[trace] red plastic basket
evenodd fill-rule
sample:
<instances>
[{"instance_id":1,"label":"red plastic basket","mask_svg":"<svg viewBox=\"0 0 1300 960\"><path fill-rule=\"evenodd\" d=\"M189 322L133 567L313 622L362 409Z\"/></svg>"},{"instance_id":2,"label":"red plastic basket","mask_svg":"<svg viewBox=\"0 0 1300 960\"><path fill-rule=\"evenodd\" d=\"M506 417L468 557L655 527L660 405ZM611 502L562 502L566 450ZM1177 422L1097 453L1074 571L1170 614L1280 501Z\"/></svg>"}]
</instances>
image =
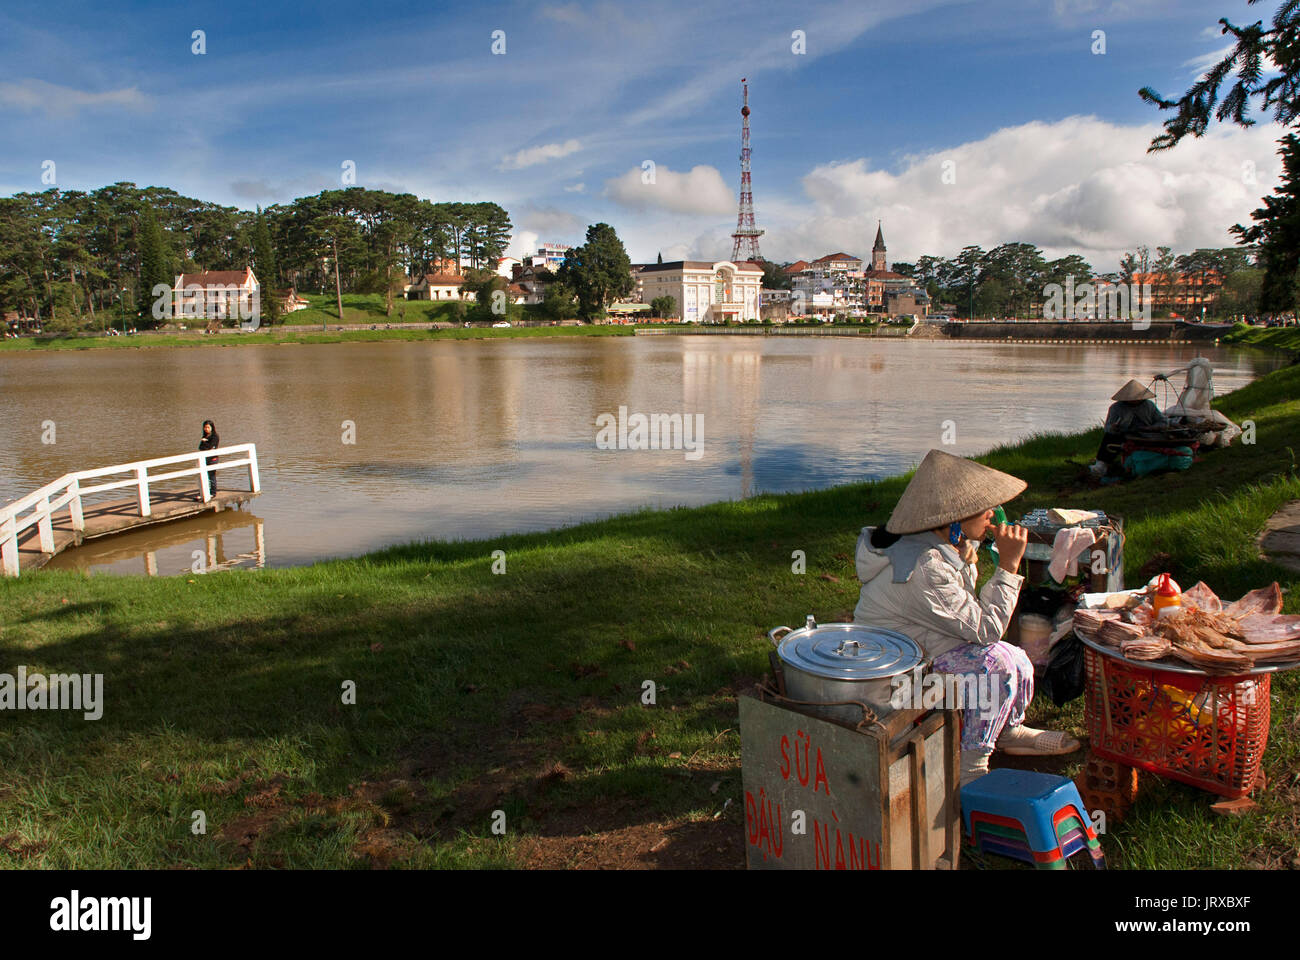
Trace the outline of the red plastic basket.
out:
<instances>
[{"instance_id":1,"label":"red plastic basket","mask_svg":"<svg viewBox=\"0 0 1300 960\"><path fill-rule=\"evenodd\" d=\"M1191 675L1135 666L1086 648L1087 686L1085 692L1085 710L1093 751L1099 756L1118 761L1231 798L1243 797L1253 788L1266 747L1269 726L1271 675L1214 677Z\"/></svg>"}]
</instances>

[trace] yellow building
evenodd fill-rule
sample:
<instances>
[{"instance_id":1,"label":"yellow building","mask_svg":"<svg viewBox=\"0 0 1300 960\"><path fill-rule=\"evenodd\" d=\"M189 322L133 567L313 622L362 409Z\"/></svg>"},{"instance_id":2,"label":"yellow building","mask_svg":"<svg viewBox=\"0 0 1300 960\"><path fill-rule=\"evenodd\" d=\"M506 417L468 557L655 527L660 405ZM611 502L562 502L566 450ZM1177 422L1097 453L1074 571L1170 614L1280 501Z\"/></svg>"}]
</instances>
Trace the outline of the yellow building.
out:
<instances>
[{"instance_id":1,"label":"yellow building","mask_svg":"<svg viewBox=\"0 0 1300 960\"><path fill-rule=\"evenodd\" d=\"M737 262L675 261L645 265L640 272L643 301L648 303L659 297L670 296L676 301L678 318L685 322L721 323L726 320L760 320L760 293L763 274L761 265L748 261Z\"/></svg>"}]
</instances>

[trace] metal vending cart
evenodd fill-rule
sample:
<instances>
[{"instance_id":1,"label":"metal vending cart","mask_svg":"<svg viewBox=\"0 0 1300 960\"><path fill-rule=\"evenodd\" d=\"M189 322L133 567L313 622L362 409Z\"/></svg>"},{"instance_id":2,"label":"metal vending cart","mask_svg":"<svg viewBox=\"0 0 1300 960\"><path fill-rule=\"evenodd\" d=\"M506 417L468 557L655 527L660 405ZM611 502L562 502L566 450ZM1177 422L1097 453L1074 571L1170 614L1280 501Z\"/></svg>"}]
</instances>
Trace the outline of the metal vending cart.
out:
<instances>
[{"instance_id":1,"label":"metal vending cart","mask_svg":"<svg viewBox=\"0 0 1300 960\"><path fill-rule=\"evenodd\" d=\"M869 628L851 624L813 624L788 634L771 656L773 677L739 698L747 862L749 869L951 869L957 867L960 847L959 754L958 711L917 708L921 693L911 689L925 669L919 658L897 658L888 646L873 648ZM811 702L806 689L810 678L829 682L821 702ZM881 686L901 689L897 710L881 694ZM865 675L860 695L838 693ZM859 639L844 639L855 629Z\"/></svg>"}]
</instances>

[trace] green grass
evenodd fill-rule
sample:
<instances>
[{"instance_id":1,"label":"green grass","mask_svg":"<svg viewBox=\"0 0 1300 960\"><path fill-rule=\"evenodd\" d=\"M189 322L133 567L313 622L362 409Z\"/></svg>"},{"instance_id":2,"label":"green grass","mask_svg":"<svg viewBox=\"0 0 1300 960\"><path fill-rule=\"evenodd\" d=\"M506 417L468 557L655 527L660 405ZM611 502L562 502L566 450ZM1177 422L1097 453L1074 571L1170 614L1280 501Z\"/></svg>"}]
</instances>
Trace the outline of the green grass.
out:
<instances>
[{"instance_id":1,"label":"green grass","mask_svg":"<svg viewBox=\"0 0 1300 960\"><path fill-rule=\"evenodd\" d=\"M1237 324L1231 333L1222 338L1222 342L1240 345L1256 346L1285 351L1295 354L1300 352L1300 326L1265 328L1248 326L1244 324Z\"/></svg>"},{"instance_id":2,"label":"green grass","mask_svg":"<svg viewBox=\"0 0 1300 960\"><path fill-rule=\"evenodd\" d=\"M104 673L106 708L99 722L63 713L7 713L0 743L0 866L56 868L127 867L493 867L517 864L531 838L576 821L593 830L660 821L718 821L738 838L743 828L735 692L766 671L766 629L814 613L823 621L849 618L858 595L852 556L859 527L886 519L907 478L662 512L646 511L552 532L468 542L427 542L302 568L164 578L97 576L47 570L0 583L2 670ZM1300 434L1300 366L1273 373L1222 400L1224 413L1256 424L1257 442L1210 454L1188 473L1088 491L1066 460L1089 461L1100 433L1042 436L991 452L982 460L1030 481L1013 513L1041 505L1098 507L1126 516L1128 580L1157 552L1171 553L1173 573L1186 585L1203 578L1225 598L1278 579L1288 588L1287 611L1300 612L1295 575L1256 558L1253 543L1264 518L1300 492L1294 449ZM1179 869L1239 867L1270 857L1296 857L1300 759L1300 676L1276 677L1267 770L1270 785L1251 817L1221 818L1209 812L1210 795L1150 777L1137 809L1104 840L1114 865ZM1085 734L1080 701L1059 710L1040 697L1029 718ZM506 812L507 836L491 833L492 811ZM657 705L641 706L645 680L657 683ZM791 573L791 552L807 554L807 574ZM205 811L207 834L190 832L194 810ZM341 703L341 684L356 682L356 705ZM494 550L505 551L506 573L492 574Z\"/></svg>"},{"instance_id":3,"label":"green grass","mask_svg":"<svg viewBox=\"0 0 1300 960\"><path fill-rule=\"evenodd\" d=\"M379 294L343 294L343 320L339 321L336 298L333 293L323 295L303 293L302 298L310 302L310 307L286 315L282 318L285 325L302 326L343 323L348 324L371 323L382 324L442 322L454 322L454 301L407 301L395 298L392 316L386 314L384 297ZM466 303L467 310L474 303Z\"/></svg>"},{"instance_id":4,"label":"green grass","mask_svg":"<svg viewBox=\"0 0 1300 960\"><path fill-rule=\"evenodd\" d=\"M68 337L39 340L29 338L0 342L0 351L84 350L93 349L144 349L158 347L238 346L256 344L289 344L392 341L465 340L584 336L630 336L634 334L633 327L613 325L503 328L479 327L439 329L402 329L395 324L393 329L339 331L287 326L247 333L228 332L211 335L194 332L123 337Z\"/></svg>"}]
</instances>

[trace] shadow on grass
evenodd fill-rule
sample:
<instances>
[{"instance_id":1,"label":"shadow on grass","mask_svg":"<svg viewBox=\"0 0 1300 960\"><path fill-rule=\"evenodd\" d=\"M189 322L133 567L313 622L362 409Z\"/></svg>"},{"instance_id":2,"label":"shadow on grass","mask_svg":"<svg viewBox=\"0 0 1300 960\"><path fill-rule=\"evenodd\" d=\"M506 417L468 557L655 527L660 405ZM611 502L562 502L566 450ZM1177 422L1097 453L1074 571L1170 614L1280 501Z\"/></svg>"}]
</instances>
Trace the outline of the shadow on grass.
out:
<instances>
[{"instance_id":1,"label":"shadow on grass","mask_svg":"<svg viewBox=\"0 0 1300 960\"><path fill-rule=\"evenodd\" d=\"M857 600L852 554L860 527L885 520L906 482L899 478L802 495L768 496L687 511L645 512L558 531L467 542L416 544L299 570L211 573L192 585L182 579L86 578L51 572L0 587L0 598L21 600L25 614L4 632L5 649L52 672L104 673L105 709L93 725L69 714L11 715L3 750L10 781L22 792L38 787L85 806L84 793L111 795L121 789L140 810L139 834L157 830L157 784L140 782L145 767L176 777L174 809L208 808L214 825L236 816L258 795L247 785L213 799L214 777L193 759L231 753L258 778L275 777L275 744L293 743L311 763L285 785L285 796L342 795L360 780L414 777L425 793L406 815L416 837L439 838L487 829L484 813L499 808L543 837L701 816L738 791L735 693L767 668L765 629L814 613L823 621L843 616ZM1067 461L1096 438L1041 437L984 459L1031 482L1022 505L1096 505L1143 523L1133 568L1164 542L1183 550L1178 519L1217 494L1286 464L1284 420L1260 420L1259 447L1223 463L1225 474L1194 468L1174 489L1166 477L1055 498L1074 475ZM1277 569L1208 552L1190 555L1189 571L1208 580L1270 582ZM491 551L506 550L508 573L493 576ZM807 553L807 574L791 572L794 550ZM656 704L640 702L646 680L656 683ZM355 705L342 700L347 682L355 684Z\"/></svg>"},{"instance_id":2,"label":"shadow on grass","mask_svg":"<svg viewBox=\"0 0 1300 960\"><path fill-rule=\"evenodd\" d=\"M84 615L98 615L115 608L117 604L111 601L101 601L70 604L62 604L49 610L22 618L19 622L30 623L42 621L53 621L64 620Z\"/></svg>"}]
</instances>

